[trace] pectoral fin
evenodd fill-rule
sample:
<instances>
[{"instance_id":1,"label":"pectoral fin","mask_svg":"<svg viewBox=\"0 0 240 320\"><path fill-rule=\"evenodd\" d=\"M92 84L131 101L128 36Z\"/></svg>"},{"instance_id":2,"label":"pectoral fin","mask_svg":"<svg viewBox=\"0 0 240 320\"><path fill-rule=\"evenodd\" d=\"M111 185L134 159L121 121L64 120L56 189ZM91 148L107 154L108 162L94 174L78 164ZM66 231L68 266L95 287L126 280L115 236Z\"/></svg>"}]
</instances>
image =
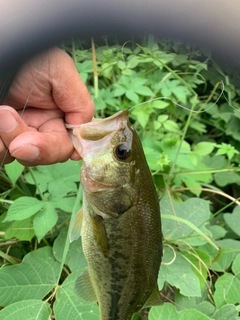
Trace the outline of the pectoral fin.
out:
<instances>
[{"instance_id":1,"label":"pectoral fin","mask_svg":"<svg viewBox=\"0 0 240 320\"><path fill-rule=\"evenodd\" d=\"M145 302L144 308L149 307L150 307L162 304L162 302L159 291L157 284L156 285L153 290L149 298L146 303Z\"/></svg>"},{"instance_id":2,"label":"pectoral fin","mask_svg":"<svg viewBox=\"0 0 240 320\"><path fill-rule=\"evenodd\" d=\"M80 274L80 276L76 279L75 286L75 290L79 297L81 297L83 300L91 302L97 302L97 298L92 284L90 276L88 270L87 270Z\"/></svg>"},{"instance_id":3,"label":"pectoral fin","mask_svg":"<svg viewBox=\"0 0 240 320\"><path fill-rule=\"evenodd\" d=\"M74 219L70 228L70 242L74 242L73 241L78 239L81 235L81 231L83 216L83 209L81 208L77 213Z\"/></svg>"},{"instance_id":4,"label":"pectoral fin","mask_svg":"<svg viewBox=\"0 0 240 320\"><path fill-rule=\"evenodd\" d=\"M94 236L96 243L103 254L106 257L108 253L108 241L105 227L103 218L101 216L97 215L93 217L92 218L92 223Z\"/></svg>"}]
</instances>

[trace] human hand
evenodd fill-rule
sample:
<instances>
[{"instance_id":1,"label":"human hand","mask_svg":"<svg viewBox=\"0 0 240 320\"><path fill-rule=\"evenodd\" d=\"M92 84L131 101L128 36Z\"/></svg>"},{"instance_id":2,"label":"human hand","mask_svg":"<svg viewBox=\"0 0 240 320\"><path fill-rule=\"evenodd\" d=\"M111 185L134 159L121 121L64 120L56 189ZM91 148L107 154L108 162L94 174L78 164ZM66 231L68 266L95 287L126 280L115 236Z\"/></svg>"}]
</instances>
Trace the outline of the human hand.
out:
<instances>
[{"instance_id":1,"label":"human hand","mask_svg":"<svg viewBox=\"0 0 240 320\"><path fill-rule=\"evenodd\" d=\"M58 48L54 48L38 56L22 67L16 76L7 96L4 102L5 105L0 106L0 165L4 163L9 163L15 159L24 165L28 166L32 166L66 161L69 157L76 160L80 157L75 151L65 127L65 122L69 124L79 124L91 121L94 110L94 105L87 89L80 78L72 60L66 53Z\"/></svg>"}]
</instances>

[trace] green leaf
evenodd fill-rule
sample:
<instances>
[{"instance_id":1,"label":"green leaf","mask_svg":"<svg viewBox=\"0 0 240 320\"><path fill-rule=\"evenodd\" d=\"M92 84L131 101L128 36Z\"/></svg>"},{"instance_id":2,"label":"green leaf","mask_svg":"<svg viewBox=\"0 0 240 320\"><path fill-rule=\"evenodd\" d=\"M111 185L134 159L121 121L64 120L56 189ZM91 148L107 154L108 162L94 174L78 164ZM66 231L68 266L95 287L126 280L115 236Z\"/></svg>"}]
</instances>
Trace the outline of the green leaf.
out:
<instances>
[{"instance_id":1,"label":"green leaf","mask_svg":"<svg viewBox=\"0 0 240 320\"><path fill-rule=\"evenodd\" d=\"M24 196L15 200L13 204L10 207L7 213L7 215L4 221L23 220L28 218L32 216L38 212L43 208L44 204L43 202L35 198L31 197Z\"/></svg>"},{"instance_id":2,"label":"green leaf","mask_svg":"<svg viewBox=\"0 0 240 320\"><path fill-rule=\"evenodd\" d=\"M240 280L235 276L231 274L227 273L218 278L215 284L214 301L215 301L217 308L219 308L227 304L232 304L239 303L240 299L240 290L239 292L240 284Z\"/></svg>"},{"instance_id":3,"label":"green leaf","mask_svg":"<svg viewBox=\"0 0 240 320\"><path fill-rule=\"evenodd\" d=\"M163 305L155 307L152 307L149 314L149 320L158 320L162 319L167 320L193 320L191 319L198 320L211 320L213 319L196 310L192 309L185 310L178 312L173 304L168 303L164 303Z\"/></svg>"},{"instance_id":4,"label":"green leaf","mask_svg":"<svg viewBox=\"0 0 240 320\"><path fill-rule=\"evenodd\" d=\"M119 87L115 89L114 92L114 97L118 97L124 95L126 91L123 87Z\"/></svg>"},{"instance_id":5,"label":"green leaf","mask_svg":"<svg viewBox=\"0 0 240 320\"><path fill-rule=\"evenodd\" d=\"M138 86L140 87L136 87L135 90L136 93L143 96L154 96L154 94L152 90L145 86Z\"/></svg>"},{"instance_id":6,"label":"green leaf","mask_svg":"<svg viewBox=\"0 0 240 320\"><path fill-rule=\"evenodd\" d=\"M202 187L201 184L196 181L191 175L187 175L182 177L181 178L181 179L190 190L191 192L197 196L201 196L200 195L202 191Z\"/></svg>"},{"instance_id":7,"label":"green leaf","mask_svg":"<svg viewBox=\"0 0 240 320\"><path fill-rule=\"evenodd\" d=\"M173 304L169 303L164 303L162 306L152 307L149 313L149 320L158 320L162 319L167 320L179 320L179 312L177 312L176 308Z\"/></svg>"},{"instance_id":8,"label":"green leaf","mask_svg":"<svg viewBox=\"0 0 240 320\"><path fill-rule=\"evenodd\" d=\"M194 121L194 120L190 122L189 127L193 129L199 133L202 134L207 132L206 127L206 125L198 121Z\"/></svg>"},{"instance_id":9,"label":"green leaf","mask_svg":"<svg viewBox=\"0 0 240 320\"><path fill-rule=\"evenodd\" d=\"M233 257L234 259L239 252L240 254L240 241L239 241L232 239L224 239L222 240L218 240L217 243L221 248L229 248L229 252L231 252L233 253Z\"/></svg>"},{"instance_id":10,"label":"green leaf","mask_svg":"<svg viewBox=\"0 0 240 320\"><path fill-rule=\"evenodd\" d=\"M19 221L14 221L7 229L4 236L5 239L16 238L22 241L30 241L35 235L34 229L33 228L32 217L30 217L30 218Z\"/></svg>"},{"instance_id":11,"label":"green leaf","mask_svg":"<svg viewBox=\"0 0 240 320\"><path fill-rule=\"evenodd\" d=\"M228 304L223 306L218 310L216 311L212 317L213 319L218 320L227 320L225 319L231 320L235 320L239 319L238 314L237 307L231 304Z\"/></svg>"},{"instance_id":12,"label":"green leaf","mask_svg":"<svg viewBox=\"0 0 240 320\"><path fill-rule=\"evenodd\" d=\"M51 192L53 192L54 187L58 196L60 191L61 195L64 189L64 193L70 192L74 189L72 182L78 182L80 178L80 163L76 161L69 160L64 163L58 163L53 165L43 166L39 166L30 170L32 174L28 173L25 176L26 181L31 184L35 185L36 181L42 193L46 192L50 186ZM35 180L33 179L32 175L34 175ZM60 185L60 190L59 188Z\"/></svg>"},{"instance_id":13,"label":"green leaf","mask_svg":"<svg viewBox=\"0 0 240 320\"><path fill-rule=\"evenodd\" d=\"M130 90L127 90L126 93L126 97L131 101L137 104L139 102L139 98L137 94L134 92Z\"/></svg>"},{"instance_id":14,"label":"green leaf","mask_svg":"<svg viewBox=\"0 0 240 320\"><path fill-rule=\"evenodd\" d=\"M59 183L57 189L56 186L56 182L54 181L50 181L48 185L48 190L51 194L53 199L54 198L58 198L63 197L69 193L76 193L77 191L77 186L75 182L71 181L65 181L65 183ZM79 178L80 180L80 177Z\"/></svg>"},{"instance_id":15,"label":"green leaf","mask_svg":"<svg viewBox=\"0 0 240 320\"><path fill-rule=\"evenodd\" d=\"M0 269L0 306L7 306L18 301L24 300L41 299L45 297L54 287L56 284L60 270L60 263L55 260L50 247L43 247L26 255L21 263L17 265L4 267Z\"/></svg>"},{"instance_id":16,"label":"green leaf","mask_svg":"<svg viewBox=\"0 0 240 320\"><path fill-rule=\"evenodd\" d=\"M179 320L193 320L191 319L198 320L211 320L213 319L209 317L201 312L197 310L192 309L188 309L180 312L180 316Z\"/></svg>"},{"instance_id":17,"label":"green leaf","mask_svg":"<svg viewBox=\"0 0 240 320\"><path fill-rule=\"evenodd\" d=\"M179 127L177 123L171 120L168 120L164 122L163 125L165 129L166 130L170 132L179 133L180 133L180 131Z\"/></svg>"},{"instance_id":18,"label":"green leaf","mask_svg":"<svg viewBox=\"0 0 240 320\"><path fill-rule=\"evenodd\" d=\"M53 198L51 202L54 203L55 208L58 208L64 211L68 212L72 212L72 209L75 203L76 199L75 197L61 197L59 198Z\"/></svg>"},{"instance_id":19,"label":"green leaf","mask_svg":"<svg viewBox=\"0 0 240 320\"><path fill-rule=\"evenodd\" d=\"M234 147L229 144L223 143L220 144L222 145L216 145L217 149L218 147L219 149L216 154L217 155L225 155L225 153L230 161L231 159L234 155L234 154L238 154L239 153Z\"/></svg>"},{"instance_id":20,"label":"green leaf","mask_svg":"<svg viewBox=\"0 0 240 320\"><path fill-rule=\"evenodd\" d=\"M234 258L233 253L230 248L224 247L222 247L220 256L217 260L217 261L212 264L212 268L214 271L221 272L225 272L230 266Z\"/></svg>"},{"instance_id":21,"label":"green leaf","mask_svg":"<svg viewBox=\"0 0 240 320\"><path fill-rule=\"evenodd\" d=\"M169 102L161 100L156 100L152 102L152 107L156 109L164 109L169 106Z\"/></svg>"},{"instance_id":22,"label":"green leaf","mask_svg":"<svg viewBox=\"0 0 240 320\"><path fill-rule=\"evenodd\" d=\"M203 159L204 164L209 168L218 169L226 168L228 166L228 162L226 158L223 156L214 156L206 155Z\"/></svg>"},{"instance_id":23,"label":"green leaf","mask_svg":"<svg viewBox=\"0 0 240 320\"><path fill-rule=\"evenodd\" d=\"M192 250L189 250L191 249L185 251L181 250L181 252L182 256L186 258L192 266L192 271L195 273L199 280L201 290L202 290L207 287L206 286L206 280L208 277L208 267L206 267L210 265L210 256L206 253L196 249Z\"/></svg>"},{"instance_id":24,"label":"green leaf","mask_svg":"<svg viewBox=\"0 0 240 320\"><path fill-rule=\"evenodd\" d=\"M19 178L25 167L17 161L15 160L9 164L5 165L4 167L7 174L13 184L15 184L18 178Z\"/></svg>"},{"instance_id":25,"label":"green leaf","mask_svg":"<svg viewBox=\"0 0 240 320\"><path fill-rule=\"evenodd\" d=\"M209 202L201 199L196 198L192 198L182 203L176 203L173 199L169 200L166 196L160 201L160 205L162 212L166 215L176 216L194 224L194 226L199 228L202 231L206 233L208 232L204 224L210 217L211 213L209 207ZM163 219L162 229L164 236L168 241L172 241L178 239L184 238L188 243L194 243L197 245L205 243L207 241L204 239L199 237L199 235L188 225L181 222L168 219Z\"/></svg>"},{"instance_id":26,"label":"green leaf","mask_svg":"<svg viewBox=\"0 0 240 320\"><path fill-rule=\"evenodd\" d=\"M194 153L195 152L200 155L203 156L210 154L212 152L216 145L215 143L207 142L199 142L199 143L195 145L194 149Z\"/></svg>"},{"instance_id":27,"label":"green leaf","mask_svg":"<svg viewBox=\"0 0 240 320\"><path fill-rule=\"evenodd\" d=\"M149 120L149 116L150 116L143 108L139 109L135 108L132 113L133 114L137 116L137 119L142 127L143 127L144 129L147 124Z\"/></svg>"},{"instance_id":28,"label":"green leaf","mask_svg":"<svg viewBox=\"0 0 240 320\"><path fill-rule=\"evenodd\" d=\"M189 154L179 154L176 160L176 165L177 165L182 168L190 170L194 170L195 168L195 164L192 157L189 156ZM167 153L169 156L170 159L170 155Z\"/></svg>"},{"instance_id":29,"label":"green leaf","mask_svg":"<svg viewBox=\"0 0 240 320\"><path fill-rule=\"evenodd\" d=\"M144 147L144 152L149 166L151 170L158 170L160 169L162 164L161 163L161 153L152 148Z\"/></svg>"},{"instance_id":30,"label":"green leaf","mask_svg":"<svg viewBox=\"0 0 240 320\"><path fill-rule=\"evenodd\" d=\"M181 85L179 80L168 80L168 79L164 82L162 82L160 90L161 88L162 90L162 95L166 97L168 97L172 95L170 94L174 94L179 101L185 104L186 104L187 100L187 97L190 93L188 88Z\"/></svg>"},{"instance_id":31,"label":"green leaf","mask_svg":"<svg viewBox=\"0 0 240 320\"><path fill-rule=\"evenodd\" d=\"M225 213L223 217L228 226L239 236L240 236L240 207L235 207L232 213Z\"/></svg>"},{"instance_id":32,"label":"green leaf","mask_svg":"<svg viewBox=\"0 0 240 320\"><path fill-rule=\"evenodd\" d=\"M218 225L208 225L206 226L207 228L211 233L214 240L218 240L219 239L224 238L225 234L226 236L227 231L222 227Z\"/></svg>"},{"instance_id":33,"label":"green leaf","mask_svg":"<svg viewBox=\"0 0 240 320\"><path fill-rule=\"evenodd\" d=\"M48 303L40 301L41 300L29 300L25 301L19 301L12 304L0 311L0 319L3 320L14 320L12 319L21 320L50 320L51 318L51 311L50 306Z\"/></svg>"},{"instance_id":34,"label":"green leaf","mask_svg":"<svg viewBox=\"0 0 240 320\"><path fill-rule=\"evenodd\" d=\"M199 171L199 174L197 171L195 174L193 170L190 174L188 172L184 173L183 169L181 175L182 176L186 177L190 177L193 179L198 182L202 182L209 183L212 181L212 176L211 172L207 172L209 171L209 167L207 167L204 163L200 162L202 161L202 158L199 163L199 160L194 170Z\"/></svg>"},{"instance_id":35,"label":"green leaf","mask_svg":"<svg viewBox=\"0 0 240 320\"><path fill-rule=\"evenodd\" d=\"M175 256L171 248L165 247L163 256L161 268L158 280L159 289L161 290L163 288L165 281L166 281L173 286L178 287L182 295L189 296L201 296L200 284L197 276L192 270L191 265L177 252L175 252ZM191 283L191 286L188 284Z\"/></svg>"},{"instance_id":36,"label":"green leaf","mask_svg":"<svg viewBox=\"0 0 240 320\"><path fill-rule=\"evenodd\" d=\"M57 298L53 306L54 313L57 320L99 320L99 312L98 307L96 303L89 303L81 299L75 292L74 288L75 282L77 278L81 272L81 270L79 270L71 274L70 274L60 287L58 289L57 294Z\"/></svg>"},{"instance_id":37,"label":"green leaf","mask_svg":"<svg viewBox=\"0 0 240 320\"><path fill-rule=\"evenodd\" d=\"M39 243L45 235L46 235L49 230L54 227L57 222L58 218L58 215L56 211L54 203L50 202L46 202L48 203L44 203L44 206L40 213L39 213L34 217L33 224L34 230L38 239Z\"/></svg>"},{"instance_id":38,"label":"green leaf","mask_svg":"<svg viewBox=\"0 0 240 320\"><path fill-rule=\"evenodd\" d=\"M159 121L161 123L165 122L168 118L169 116L165 114L161 114L163 115L158 116L157 121Z\"/></svg>"},{"instance_id":39,"label":"green leaf","mask_svg":"<svg viewBox=\"0 0 240 320\"><path fill-rule=\"evenodd\" d=\"M195 309L199 311L208 316L210 316L214 313L215 309L215 306L211 303L208 301L203 301L205 292L203 292L201 297L188 297L181 295L177 290L175 294L175 300L176 308L179 312L180 311L184 309Z\"/></svg>"},{"instance_id":40,"label":"green leaf","mask_svg":"<svg viewBox=\"0 0 240 320\"><path fill-rule=\"evenodd\" d=\"M92 73L93 71L93 64L91 60L87 60L80 63L76 63L78 64L76 66L79 73L79 74L86 73Z\"/></svg>"},{"instance_id":41,"label":"green leaf","mask_svg":"<svg viewBox=\"0 0 240 320\"><path fill-rule=\"evenodd\" d=\"M240 271L240 254L238 254L234 260L232 266L232 270L235 275L238 276L239 279Z\"/></svg>"},{"instance_id":42,"label":"green leaf","mask_svg":"<svg viewBox=\"0 0 240 320\"><path fill-rule=\"evenodd\" d=\"M69 267L72 272L81 268L84 269L87 267L87 263L84 256L81 243L81 239L79 238L78 240L74 241L70 244L66 259L65 260L65 264ZM68 232L68 228L64 228L54 242L53 247L53 253L56 259L60 262L62 261L65 242L68 241L67 236Z\"/></svg>"},{"instance_id":43,"label":"green leaf","mask_svg":"<svg viewBox=\"0 0 240 320\"><path fill-rule=\"evenodd\" d=\"M119 68L121 70L125 69L126 67L126 63L124 61L120 60L117 62L118 69Z\"/></svg>"}]
</instances>

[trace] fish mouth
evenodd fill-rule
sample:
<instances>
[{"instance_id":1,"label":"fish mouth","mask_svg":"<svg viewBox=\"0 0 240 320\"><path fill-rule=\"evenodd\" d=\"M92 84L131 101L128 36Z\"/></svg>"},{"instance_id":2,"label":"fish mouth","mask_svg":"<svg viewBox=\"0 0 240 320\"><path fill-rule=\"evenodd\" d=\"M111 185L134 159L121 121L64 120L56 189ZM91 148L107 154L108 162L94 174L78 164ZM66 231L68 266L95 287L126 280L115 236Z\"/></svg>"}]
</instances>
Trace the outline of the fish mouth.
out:
<instances>
[{"instance_id":1,"label":"fish mouth","mask_svg":"<svg viewBox=\"0 0 240 320\"><path fill-rule=\"evenodd\" d=\"M66 123L65 125L67 129L71 129L73 130L73 134L74 136L74 132L79 131L81 138L87 140L92 140L94 141L99 140L103 138L110 133L117 130L121 126L120 124L123 120L127 120L129 114L128 110L122 110L118 112L109 117L102 119L97 118L93 118L91 122L84 123L79 125L70 124Z\"/></svg>"},{"instance_id":2,"label":"fish mouth","mask_svg":"<svg viewBox=\"0 0 240 320\"><path fill-rule=\"evenodd\" d=\"M128 114L129 114L128 110L123 110L125 111L120 111L115 114L104 119L101 119L97 118L97 119L93 118L92 122L84 124L81 125L80 134L82 138L83 139L88 140L95 141L99 140L112 133L113 132L117 131L122 125L121 124L123 121L128 119Z\"/></svg>"},{"instance_id":3,"label":"fish mouth","mask_svg":"<svg viewBox=\"0 0 240 320\"><path fill-rule=\"evenodd\" d=\"M109 143L113 135L122 128L126 127L128 120L128 114L129 114L128 110L122 110L111 116L103 119L94 119L90 122L79 125L73 125L67 124L65 125L67 129L73 129L69 133L71 139L75 148L81 157L84 159L84 155L89 152L90 149L94 148L95 150L98 149L98 145L100 141L105 145Z\"/></svg>"}]
</instances>

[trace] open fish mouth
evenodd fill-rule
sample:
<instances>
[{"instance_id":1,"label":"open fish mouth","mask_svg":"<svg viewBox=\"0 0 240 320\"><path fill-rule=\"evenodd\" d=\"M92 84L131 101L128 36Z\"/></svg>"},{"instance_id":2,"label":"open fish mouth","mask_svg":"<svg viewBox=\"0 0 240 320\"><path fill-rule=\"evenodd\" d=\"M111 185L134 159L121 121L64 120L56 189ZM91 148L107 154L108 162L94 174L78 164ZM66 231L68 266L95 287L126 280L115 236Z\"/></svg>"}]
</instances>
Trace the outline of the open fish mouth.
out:
<instances>
[{"instance_id":1,"label":"open fish mouth","mask_svg":"<svg viewBox=\"0 0 240 320\"><path fill-rule=\"evenodd\" d=\"M79 125L75 125L65 124L66 128L73 130L69 134L75 148L78 152L83 159L84 157L86 149L89 154L93 148L95 151L101 147L100 139L104 145L110 142L112 137L115 133L117 131L126 126L128 120L128 116L129 112L127 110L123 110L118 112L110 117L103 119L97 119L93 118L92 122L87 123Z\"/></svg>"}]
</instances>

